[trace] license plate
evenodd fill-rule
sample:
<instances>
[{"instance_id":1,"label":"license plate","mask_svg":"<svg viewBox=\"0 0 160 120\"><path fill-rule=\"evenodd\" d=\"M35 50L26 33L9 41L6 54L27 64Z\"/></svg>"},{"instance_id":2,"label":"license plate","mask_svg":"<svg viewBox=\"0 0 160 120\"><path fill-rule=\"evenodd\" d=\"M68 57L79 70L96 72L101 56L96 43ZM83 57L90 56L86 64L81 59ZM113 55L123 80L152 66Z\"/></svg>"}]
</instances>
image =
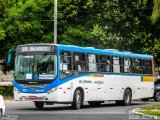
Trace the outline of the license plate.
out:
<instances>
[{"instance_id":1,"label":"license plate","mask_svg":"<svg viewBox=\"0 0 160 120\"><path fill-rule=\"evenodd\" d=\"M36 99L38 97L34 96L29 96L29 99Z\"/></svg>"}]
</instances>

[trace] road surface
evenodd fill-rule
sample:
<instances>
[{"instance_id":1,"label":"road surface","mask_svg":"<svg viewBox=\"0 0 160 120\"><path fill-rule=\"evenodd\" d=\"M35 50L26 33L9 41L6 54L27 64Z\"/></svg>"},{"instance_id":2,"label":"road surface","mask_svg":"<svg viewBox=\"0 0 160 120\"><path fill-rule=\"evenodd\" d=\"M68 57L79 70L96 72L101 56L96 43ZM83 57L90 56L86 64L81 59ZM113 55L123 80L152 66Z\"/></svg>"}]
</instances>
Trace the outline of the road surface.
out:
<instances>
[{"instance_id":1,"label":"road surface","mask_svg":"<svg viewBox=\"0 0 160 120\"><path fill-rule=\"evenodd\" d=\"M133 115L131 112L133 109L151 105L155 104L159 104L153 101L146 102L138 101L133 101L131 105L129 106L118 106L114 103L116 102L108 102L100 106L96 107L91 106L86 103L85 104L80 110L71 110L73 109L69 106L71 105L59 105L57 104L49 106L44 106L46 107L42 110L37 110L32 102L24 102L13 101L11 102L6 102L6 115L1 118L3 120L138 120L136 119L140 120L147 119L149 118L144 118L137 116Z\"/></svg>"}]
</instances>

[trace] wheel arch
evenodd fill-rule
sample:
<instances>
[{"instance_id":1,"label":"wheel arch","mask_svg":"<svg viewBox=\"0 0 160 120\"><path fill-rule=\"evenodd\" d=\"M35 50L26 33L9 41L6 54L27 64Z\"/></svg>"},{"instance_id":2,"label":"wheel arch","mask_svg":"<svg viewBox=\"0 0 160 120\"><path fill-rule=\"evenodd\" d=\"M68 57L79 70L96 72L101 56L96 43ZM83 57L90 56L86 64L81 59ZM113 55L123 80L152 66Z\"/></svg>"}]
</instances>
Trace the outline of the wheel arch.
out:
<instances>
[{"instance_id":1,"label":"wheel arch","mask_svg":"<svg viewBox=\"0 0 160 120\"><path fill-rule=\"evenodd\" d=\"M80 90L82 94L81 98L82 96L82 103L84 100L84 89L81 87L77 87L74 91L74 95L76 90Z\"/></svg>"},{"instance_id":2,"label":"wheel arch","mask_svg":"<svg viewBox=\"0 0 160 120\"><path fill-rule=\"evenodd\" d=\"M131 98L132 96L132 89L129 87L128 87L124 90L128 90L126 89L130 90L131 94Z\"/></svg>"}]
</instances>

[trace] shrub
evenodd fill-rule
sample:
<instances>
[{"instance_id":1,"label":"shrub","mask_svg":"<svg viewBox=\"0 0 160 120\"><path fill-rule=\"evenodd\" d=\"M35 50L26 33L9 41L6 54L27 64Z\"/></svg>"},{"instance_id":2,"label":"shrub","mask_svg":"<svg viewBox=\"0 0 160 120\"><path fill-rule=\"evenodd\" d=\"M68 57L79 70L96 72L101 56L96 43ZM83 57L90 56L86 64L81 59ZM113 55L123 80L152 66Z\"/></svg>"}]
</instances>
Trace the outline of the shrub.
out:
<instances>
[{"instance_id":1,"label":"shrub","mask_svg":"<svg viewBox=\"0 0 160 120\"><path fill-rule=\"evenodd\" d=\"M0 86L0 95L5 96L9 97L7 96L13 96L13 86Z\"/></svg>"}]
</instances>

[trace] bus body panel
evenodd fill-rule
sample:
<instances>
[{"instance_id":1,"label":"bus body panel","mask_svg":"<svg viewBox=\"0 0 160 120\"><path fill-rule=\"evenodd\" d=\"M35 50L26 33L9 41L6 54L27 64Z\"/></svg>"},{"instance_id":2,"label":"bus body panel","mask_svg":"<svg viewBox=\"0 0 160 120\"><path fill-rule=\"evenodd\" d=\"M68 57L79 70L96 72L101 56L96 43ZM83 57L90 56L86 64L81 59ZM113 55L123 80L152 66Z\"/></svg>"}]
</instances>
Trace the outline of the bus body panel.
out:
<instances>
[{"instance_id":1,"label":"bus body panel","mask_svg":"<svg viewBox=\"0 0 160 120\"><path fill-rule=\"evenodd\" d=\"M153 82L146 82L142 80L142 76L135 76L125 75L127 76L119 75L114 75L108 74L102 75L98 74L91 74L93 75L84 76L75 78L68 81L59 85L58 86L54 92L50 93L41 93L37 94L33 93L19 93L16 91L14 91L15 100L29 100L29 96L36 96L38 101L42 101L65 102L72 102L74 93L77 88L82 88L84 91L84 101L96 101L115 100L122 100L123 98L123 94L126 88L130 88L132 93L132 99L136 99L148 97L153 97L153 89L154 85ZM147 92L144 91L149 91Z\"/></svg>"}]
</instances>

